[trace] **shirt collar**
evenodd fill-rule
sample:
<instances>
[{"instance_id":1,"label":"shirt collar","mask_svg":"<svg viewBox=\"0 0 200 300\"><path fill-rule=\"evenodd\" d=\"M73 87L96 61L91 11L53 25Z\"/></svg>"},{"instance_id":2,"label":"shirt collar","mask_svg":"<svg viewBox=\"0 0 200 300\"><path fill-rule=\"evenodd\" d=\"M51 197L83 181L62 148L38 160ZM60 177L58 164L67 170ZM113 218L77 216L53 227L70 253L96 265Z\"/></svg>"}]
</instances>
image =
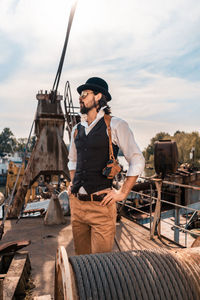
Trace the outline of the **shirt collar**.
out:
<instances>
[{"instance_id":1,"label":"shirt collar","mask_svg":"<svg viewBox=\"0 0 200 300\"><path fill-rule=\"evenodd\" d=\"M85 127L86 128L90 127L98 122L104 115L105 114L104 109L107 106L105 106L101 108L99 112L98 112L96 117L94 121L88 125L87 120L87 114L81 114L81 125Z\"/></svg>"}]
</instances>

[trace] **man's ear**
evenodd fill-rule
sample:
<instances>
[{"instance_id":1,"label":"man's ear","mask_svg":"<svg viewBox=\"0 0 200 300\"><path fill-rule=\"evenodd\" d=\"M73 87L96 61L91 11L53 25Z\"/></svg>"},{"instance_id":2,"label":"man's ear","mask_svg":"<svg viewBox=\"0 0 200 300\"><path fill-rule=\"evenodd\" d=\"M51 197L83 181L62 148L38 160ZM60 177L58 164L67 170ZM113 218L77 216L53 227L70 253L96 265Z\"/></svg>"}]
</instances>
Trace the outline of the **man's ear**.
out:
<instances>
[{"instance_id":1,"label":"man's ear","mask_svg":"<svg viewBox=\"0 0 200 300\"><path fill-rule=\"evenodd\" d=\"M95 101L98 102L99 102L99 101L102 97L102 93L97 93L99 94L95 95Z\"/></svg>"}]
</instances>

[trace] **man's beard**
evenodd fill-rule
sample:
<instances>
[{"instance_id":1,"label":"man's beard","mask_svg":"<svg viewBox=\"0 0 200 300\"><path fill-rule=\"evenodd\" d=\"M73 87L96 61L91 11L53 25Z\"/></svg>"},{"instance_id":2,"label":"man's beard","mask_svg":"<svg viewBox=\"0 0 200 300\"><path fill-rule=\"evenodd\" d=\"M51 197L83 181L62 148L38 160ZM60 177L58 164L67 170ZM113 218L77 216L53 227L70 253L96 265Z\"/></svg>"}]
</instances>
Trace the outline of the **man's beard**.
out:
<instances>
[{"instance_id":1,"label":"man's beard","mask_svg":"<svg viewBox=\"0 0 200 300\"><path fill-rule=\"evenodd\" d=\"M81 105L80 110L81 114L88 114L89 111L94 108L98 106L97 105L95 101L94 102L90 107L86 107L84 103L82 101L82 107Z\"/></svg>"}]
</instances>

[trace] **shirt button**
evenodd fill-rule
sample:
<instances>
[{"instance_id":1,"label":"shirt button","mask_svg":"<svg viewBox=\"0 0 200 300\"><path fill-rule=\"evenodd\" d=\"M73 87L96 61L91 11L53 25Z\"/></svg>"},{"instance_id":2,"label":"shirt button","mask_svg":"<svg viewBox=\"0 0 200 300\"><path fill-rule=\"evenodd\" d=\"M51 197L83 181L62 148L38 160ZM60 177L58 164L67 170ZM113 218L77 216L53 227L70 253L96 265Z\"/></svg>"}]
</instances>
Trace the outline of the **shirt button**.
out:
<instances>
[{"instance_id":1,"label":"shirt button","mask_svg":"<svg viewBox=\"0 0 200 300\"><path fill-rule=\"evenodd\" d=\"M84 151L87 151L87 148L85 148Z\"/></svg>"},{"instance_id":2,"label":"shirt button","mask_svg":"<svg viewBox=\"0 0 200 300\"><path fill-rule=\"evenodd\" d=\"M84 183L84 180L81 180L81 183Z\"/></svg>"},{"instance_id":3,"label":"shirt button","mask_svg":"<svg viewBox=\"0 0 200 300\"><path fill-rule=\"evenodd\" d=\"M86 172L84 169L83 171L84 175Z\"/></svg>"},{"instance_id":4,"label":"shirt button","mask_svg":"<svg viewBox=\"0 0 200 300\"><path fill-rule=\"evenodd\" d=\"M86 158L85 160L84 158L84 162L87 162Z\"/></svg>"}]
</instances>

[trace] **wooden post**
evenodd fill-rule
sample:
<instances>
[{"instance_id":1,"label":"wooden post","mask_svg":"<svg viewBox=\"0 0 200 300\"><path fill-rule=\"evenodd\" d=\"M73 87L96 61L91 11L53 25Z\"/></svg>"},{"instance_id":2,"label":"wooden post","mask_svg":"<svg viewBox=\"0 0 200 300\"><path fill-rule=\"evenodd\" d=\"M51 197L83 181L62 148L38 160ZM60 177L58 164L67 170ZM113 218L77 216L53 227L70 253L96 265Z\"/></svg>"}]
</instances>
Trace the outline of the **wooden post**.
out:
<instances>
[{"instance_id":1,"label":"wooden post","mask_svg":"<svg viewBox=\"0 0 200 300\"><path fill-rule=\"evenodd\" d=\"M154 239L153 238L155 234L156 226L157 224L157 234L160 235L161 229L160 217L161 213L161 196L162 180L160 179L156 179L155 182L158 195L157 194L157 199L155 211L153 220L153 224L150 233L150 239Z\"/></svg>"},{"instance_id":2,"label":"wooden post","mask_svg":"<svg viewBox=\"0 0 200 300\"><path fill-rule=\"evenodd\" d=\"M175 225L180 226L180 209L179 207L175 207L174 219ZM177 243L179 243L179 237L180 229L176 227L174 227L174 241ZM180 188L179 186L176 190L175 201L176 204L181 204L180 201L180 196L181 190L180 192Z\"/></svg>"},{"instance_id":3,"label":"wooden post","mask_svg":"<svg viewBox=\"0 0 200 300\"><path fill-rule=\"evenodd\" d=\"M0 300L3 300L3 279L0 279Z\"/></svg>"}]
</instances>

